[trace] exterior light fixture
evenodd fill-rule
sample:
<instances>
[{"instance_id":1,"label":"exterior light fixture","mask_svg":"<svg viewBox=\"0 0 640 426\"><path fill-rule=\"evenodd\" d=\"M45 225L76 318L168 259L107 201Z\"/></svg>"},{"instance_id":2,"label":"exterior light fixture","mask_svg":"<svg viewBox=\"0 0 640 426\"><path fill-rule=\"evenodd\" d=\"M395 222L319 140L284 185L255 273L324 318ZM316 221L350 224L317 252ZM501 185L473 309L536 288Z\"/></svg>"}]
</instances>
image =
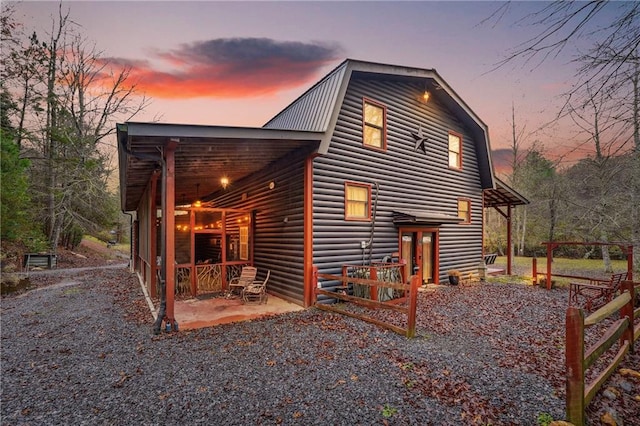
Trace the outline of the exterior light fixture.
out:
<instances>
[{"instance_id":1,"label":"exterior light fixture","mask_svg":"<svg viewBox=\"0 0 640 426\"><path fill-rule=\"evenodd\" d=\"M422 98L425 103L429 101L430 97L430 92L426 90L425 90L422 96Z\"/></svg>"},{"instance_id":2,"label":"exterior light fixture","mask_svg":"<svg viewBox=\"0 0 640 426\"><path fill-rule=\"evenodd\" d=\"M224 176L220 179L221 186L222 184L223 189L226 189L229 184L229 180L228 177Z\"/></svg>"}]
</instances>

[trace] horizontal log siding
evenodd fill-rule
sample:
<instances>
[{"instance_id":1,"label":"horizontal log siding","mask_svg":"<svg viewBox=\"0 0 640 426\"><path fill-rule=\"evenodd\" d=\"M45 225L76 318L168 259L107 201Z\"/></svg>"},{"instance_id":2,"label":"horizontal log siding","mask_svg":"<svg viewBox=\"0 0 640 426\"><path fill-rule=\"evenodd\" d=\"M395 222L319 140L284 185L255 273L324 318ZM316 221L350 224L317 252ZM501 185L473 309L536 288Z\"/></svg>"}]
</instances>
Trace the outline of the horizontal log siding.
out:
<instances>
[{"instance_id":1,"label":"horizontal log siding","mask_svg":"<svg viewBox=\"0 0 640 426\"><path fill-rule=\"evenodd\" d=\"M436 93L426 105L419 101L424 87L418 84L375 80L354 79L350 83L337 123L328 153L314 160L314 262L322 273L340 274L341 264L369 262L368 249L360 250L360 242L370 239L371 222L344 221L344 181L371 183L373 203L376 195L376 180L379 185L378 203L372 257L375 261L398 250L398 230L392 222L392 210L427 210L457 216L457 198L471 199L472 223L468 225L441 225L440 230L440 280L446 279L446 270L452 268L468 271L476 270L482 254L482 192L475 146L470 133L461 122L438 102ZM362 146L362 97L380 102L387 107L387 151L382 153ZM448 169L448 136L450 129L463 136L463 169L459 171ZM426 156L422 150L414 151L415 142L410 132L417 132L420 123L428 139Z\"/></svg>"},{"instance_id":2,"label":"horizontal log siding","mask_svg":"<svg viewBox=\"0 0 640 426\"><path fill-rule=\"evenodd\" d=\"M304 162L305 154L299 153L284 158L248 178L238 182L232 182L228 191L214 200L215 206L251 210L255 212L254 239L254 264L259 270L259 277L263 277L260 270L271 269L271 275L267 286L268 291L298 304L303 304L303 250L304 226L303 219ZM275 182L275 187L272 191L267 187L271 181ZM243 201L241 195L246 192L248 197Z\"/></svg>"}]
</instances>

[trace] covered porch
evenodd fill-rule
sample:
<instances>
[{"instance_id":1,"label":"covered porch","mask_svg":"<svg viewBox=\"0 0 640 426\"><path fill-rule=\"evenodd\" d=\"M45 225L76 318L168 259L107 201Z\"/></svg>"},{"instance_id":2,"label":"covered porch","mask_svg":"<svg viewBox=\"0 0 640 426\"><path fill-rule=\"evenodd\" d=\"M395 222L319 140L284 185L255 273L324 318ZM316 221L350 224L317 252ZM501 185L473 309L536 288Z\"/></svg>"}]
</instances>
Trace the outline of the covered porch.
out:
<instances>
[{"instance_id":1,"label":"covered porch","mask_svg":"<svg viewBox=\"0 0 640 426\"><path fill-rule=\"evenodd\" d=\"M498 178L494 178L496 183L495 188L484 190L483 198L484 208L493 208L506 220L507 228L507 266L506 275L512 275L513 255L512 217L515 206L530 204L527 199ZM488 268L488 274L496 274L500 272L504 273L504 271L497 268Z\"/></svg>"},{"instance_id":2,"label":"covered porch","mask_svg":"<svg viewBox=\"0 0 640 426\"><path fill-rule=\"evenodd\" d=\"M267 291L297 305L304 305L305 279L302 251L290 249L304 246L304 228L301 221L306 204L305 188L312 183L307 178L310 161L320 144L324 133L257 128L243 128L145 123L124 123L117 126L122 210L135 212L132 233L132 265L151 298L165 297L166 307L161 319L170 325L177 320L177 304L183 304L185 299L217 294L227 289L230 280L239 275L243 265L257 266L260 271L272 271ZM295 258L295 264L286 257Z\"/></svg>"}]
</instances>

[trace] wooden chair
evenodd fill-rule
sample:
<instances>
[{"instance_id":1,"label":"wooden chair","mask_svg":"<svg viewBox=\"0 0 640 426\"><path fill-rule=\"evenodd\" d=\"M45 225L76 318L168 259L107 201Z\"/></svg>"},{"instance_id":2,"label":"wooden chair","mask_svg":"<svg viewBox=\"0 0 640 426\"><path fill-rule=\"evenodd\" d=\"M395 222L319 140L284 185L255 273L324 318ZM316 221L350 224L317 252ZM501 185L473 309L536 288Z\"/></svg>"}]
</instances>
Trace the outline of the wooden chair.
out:
<instances>
[{"instance_id":1,"label":"wooden chair","mask_svg":"<svg viewBox=\"0 0 640 426\"><path fill-rule=\"evenodd\" d=\"M584 306L587 311L598 308L612 300L615 295L619 292L621 282L627 279L628 273L622 273L612 274L610 280L595 279L591 279L589 283L571 282L570 287L569 303L572 307L580 305L580 299L585 298Z\"/></svg>"},{"instance_id":2,"label":"wooden chair","mask_svg":"<svg viewBox=\"0 0 640 426\"><path fill-rule=\"evenodd\" d=\"M486 265L493 265L495 262L497 257L497 253L492 253L494 254L488 254L484 255L484 261Z\"/></svg>"},{"instance_id":3,"label":"wooden chair","mask_svg":"<svg viewBox=\"0 0 640 426\"><path fill-rule=\"evenodd\" d=\"M266 286L270 276L270 270L268 270L264 281L255 281L251 284L245 287L242 292L242 298L245 303L253 302L266 303L268 298L268 294L266 292Z\"/></svg>"},{"instance_id":4,"label":"wooden chair","mask_svg":"<svg viewBox=\"0 0 640 426\"><path fill-rule=\"evenodd\" d=\"M257 272L257 268L249 266L244 266L239 277L232 278L229 283L229 293L233 295L236 291L238 295L241 295L244 289L248 286L254 283L256 276Z\"/></svg>"}]
</instances>

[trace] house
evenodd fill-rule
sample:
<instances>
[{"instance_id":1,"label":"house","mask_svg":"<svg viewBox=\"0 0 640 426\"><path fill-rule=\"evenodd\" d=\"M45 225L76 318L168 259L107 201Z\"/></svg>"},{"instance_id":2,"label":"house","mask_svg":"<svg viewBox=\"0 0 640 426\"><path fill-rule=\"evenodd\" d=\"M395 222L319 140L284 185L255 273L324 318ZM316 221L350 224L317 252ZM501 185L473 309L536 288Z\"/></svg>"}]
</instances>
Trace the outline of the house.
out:
<instances>
[{"instance_id":1,"label":"house","mask_svg":"<svg viewBox=\"0 0 640 426\"><path fill-rule=\"evenodd\" d=\"M339 273L343 264L367 264L389 255L406 260L406 274L418 274L424 282L442 283L449 268L475 272L483 254L483 207L506 207L502 212L509 218L512 206L527 202L494 178L487 127L436 71L352 60L346 60L260 128L181 125L131 122L117 125L122 210L136 212L133 247L133 266L152 293L156 290L158 272L167 279L167 316L172 319L173 290L197 293L222 290L246 263L271 272L269 292L307 307L313 303L313 264L323 273Z\"/></svg>"}]
</instances>

